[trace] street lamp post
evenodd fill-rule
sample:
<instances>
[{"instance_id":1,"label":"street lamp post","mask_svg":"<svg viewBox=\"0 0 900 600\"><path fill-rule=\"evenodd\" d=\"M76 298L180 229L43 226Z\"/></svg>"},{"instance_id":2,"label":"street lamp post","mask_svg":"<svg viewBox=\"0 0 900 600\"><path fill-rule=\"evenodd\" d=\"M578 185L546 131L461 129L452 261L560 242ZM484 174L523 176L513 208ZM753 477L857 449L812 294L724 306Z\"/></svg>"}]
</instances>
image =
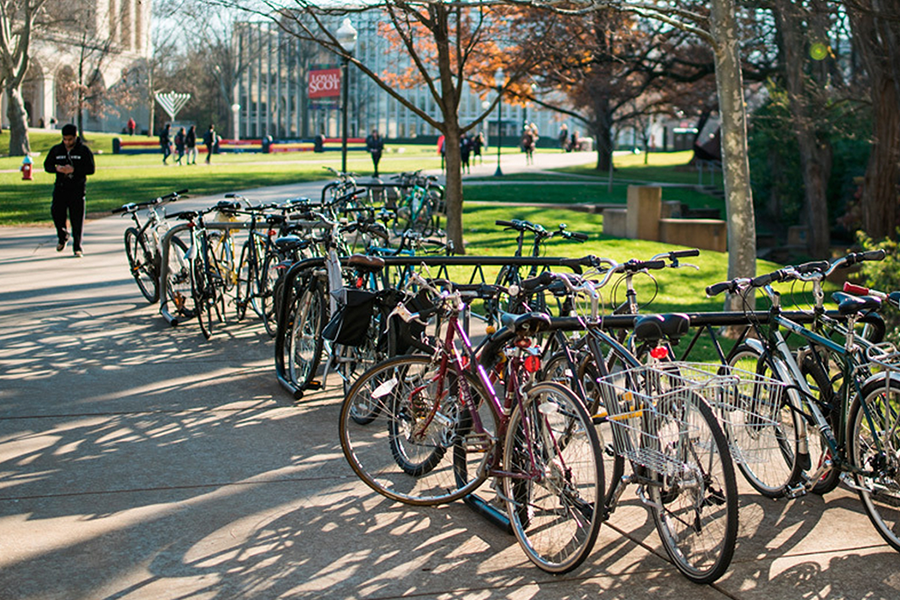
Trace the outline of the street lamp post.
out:
<instances>
[{"instance_id":1,"label":"street lamp post","mask_svg":"<svg viewBox=\"0 0 900 600\"><path fill-rule=\"evenodd\" d=\"M346 54L343 57L342 88L342 172L347 173L347 154L348 120L349 66L349 58L355 50L357 41L358 32L352 25L349 18L345 18L336 33L336 37L339 44Z\"/></svg>"},{"instance_id":2,"label":"street lamp post","mask_svg":"<svg viewBox=\"0 0 900 600\"><path fill-rule=\"evenodd\" d=\"M502 138L501 130L502 126L502 91L505 75L501 67L495 73L495 83L498 94L498 106L497 129L497 167L494 176L499 177L503 175L500 163L500 156L501 152L500 145Z\"/></svg>"},{"instance_id":3,"label":"street lamp post","mask_svg":"<svg viewBox=\"0 0 900 600\"><path fill-rule=\"evenodd\" d=\"M233 115L233 136L235 140L240 140L240 127L239 129L240 122L239 118L241 105L237 103L231 104L231 108Z\"/></svg>"}]
</instances>

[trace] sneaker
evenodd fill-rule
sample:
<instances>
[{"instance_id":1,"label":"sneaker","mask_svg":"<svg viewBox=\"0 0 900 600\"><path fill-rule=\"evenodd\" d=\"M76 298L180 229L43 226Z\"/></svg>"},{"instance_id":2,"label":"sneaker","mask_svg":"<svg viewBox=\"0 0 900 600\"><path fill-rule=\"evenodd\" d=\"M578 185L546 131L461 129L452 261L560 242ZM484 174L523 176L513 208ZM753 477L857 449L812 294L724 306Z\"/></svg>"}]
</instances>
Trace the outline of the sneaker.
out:
<instances>
[{"instance_id":1,"label":"sneaker","mask_svg":"<svg viewBox=\"0 0 900 600\"><path fill-rule=\"evenodd\" d=\"M56 247L57 252L62 252L65 248L68 242L64 241L63 242L59 242Z\"/></svg>"},{"instance_id":2,"label":"sneaker","mask_svg":"<svg viewBox=\"0 0 900 600\"><path fill-rule=\"evenodd\" d=\"M83 256L83 251L79 250L78 250L74 252L74 256L77 258L82 258Z\"/></svg>"}]
</instances>

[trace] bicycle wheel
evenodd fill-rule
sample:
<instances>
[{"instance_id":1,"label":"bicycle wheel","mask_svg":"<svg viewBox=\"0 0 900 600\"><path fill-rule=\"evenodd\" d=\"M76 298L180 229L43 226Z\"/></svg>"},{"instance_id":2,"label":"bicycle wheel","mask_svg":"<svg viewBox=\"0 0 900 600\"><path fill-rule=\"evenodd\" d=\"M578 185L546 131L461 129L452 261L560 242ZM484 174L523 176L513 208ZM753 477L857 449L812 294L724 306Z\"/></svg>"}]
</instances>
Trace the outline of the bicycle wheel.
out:
<instances>
[{"instance_id":1,"label":"bicycle wheel","mask_svg":"<svg viewBox=\"0 0 900 600\"><path fill-rule=\"evenodd\" d=\"M826 420L833 429L835 424L840 422L840 418L835 401L834 385L827 372L827 362L819 362L811 352L807 352L798 357L800 369L814 393L818 393L818 399L823 407L829 407L833 409L823 408L823 413ZM830 449L817 429L810 428L810 437L816 439L815 447L810 449L811 463L810 471L815 473L832 458ZM835 468L829 468L820 475L810 491L816 494L822 495L834 490L840 484L840 470ZM827 357L822 356L822 361L827 361Z\"/></svg>"},{"instance_id":2,"label":"bicycle wheel","mask_svg":"<svg viewBox=\"0 0 900 600\"><path fill-rule=\"evenodd\" d=\"M508 475L503 478L503 487L513 532L530 560L543 570L553 573L565 573L579 566L592 550L605 512L604 503L603 461L600 457L598 439L590 417L580 401L571 391L554 382L541 382L532 387L511 414L504 446L504 467Z\"/></svg>"},{"instance_id":3,"label":"bicycle wheel","mask_svg":"<svg viewBox=\"0 0 900 600\"><path fill-rule=\"evenodd\" d=\"M384 338L383 314L376 311L371 320L363 343L358 346L347 346L341 345L335 359L337 364L336 369L342 380L343 389L345 396L358 376L376 364L387 358L386 345ZM363 412L356 416L364 421L368 418Z\"/></svg>"},{"instance_id":4,"label":"bicycle wheel","mask_svg":"<svg viewBox=\"0 0 900 600\"><path fill-rule=\"evenodd\" d=\"M799 481L802 470L798 449L798 432L801 426L800 417L788 406L788 394L779 394L774 397L768 395L772 390L772 386L760 386L755 389L755 398L746 398L747 406L736 406L732 412L722 419L730 443L736 450L738 468L751 486L764 496L771 498L783 497L787 487ZM730 362L730 366L752 373L775 379L781 379L780 373L773 373L768 361L752 346L743 344L736 349ZM720 410L729 410L723 406Z\"/></svg>"},{"instance_id":5,"label":"bicycle wheel","mask_svg":"<svg viewBox=\"0 0 900 600\"><path fill-rule=\"evenodd\" d=\"M324 341L321 333L328 318L328 306L323 288L314 280L300 291L294 301L288 320L289 332L289 375L292 383L300 390L306 389L315 377L321 359Z\"/></svg>"},{"instance_id":6,"label":"bicycle wheel","mask_svg":"<svg viewBox=\"0 0 900 600\"><path fill-rule=\"evenodd\" d=\"M135 227L129 227L125 232L124 239L127 259L129 263L130 270L142 294L150 304L159 301L159 282L157 264L154 254L147 242L145 235L141 235Z\"/></svg>"},{"instance_id":7,"label":"bicycle wheel","mask_svg":"<svg viewBox=\"0 0 900 600\"><path fill-rule=\"evenodd\" d=\"M624 474L624 459L615 453L611 425L608 420L603 420L594 426L597 433L598 441L603 463L604 489L608 499L615 493L616 486ZM578 360L576 375L581 378L586 397L581 400L591 416L605 413L596 381L599 377L599 373L590 355L586 354ZM542 380L555 382L575 390L570 367L564 353L560 352L548 359L542 368Z\"/></svg>"},{"instance_id":8,"label":"bicycle wheel","mask_svg":"<svg viewBox=\"0 0 900 600\"><path fill-rule=\"evenodd\" d=\"M728 443L711 409L702 398L689 391L671 393L654 414L655 421L644 436L652 438L665 459L662 463L666 471L651 471L654 480L647 488L652 514L663 545L669 557L688 579L700 584L712 583L726 571L733 555L738 525L738 492Z\"/></svg>"},{"instance_id":9,"label":"bicycle wheel","mask_svg":"<svg viewBox=\"0 0 900 600\"><path fill-rule=\"evenodd\" d=\"M276 335L277 325L277 312L278 300L275 292L280 275L278 267L280 260L276 255L271 254L265 258L261 271L257 275L254 298L258 301L254 304L254 308L263 320L267 331L272 338Z\"/></svg>"},{"instance_id":10,"label":"bicycle wheel","mask_svg":"<svg viewBox=\"0 0 900 600\"><path fill-rule=\"evenodd\" d=\"M236 318L241 321L246 315L247 307L258 301L254 296L256 274L258 270L255 261L255 254L251 246L254 242L252 236L243 244L237 269L237 278L235 301Z\"/></svg>"},{"instance_id":11,"label":"bicycle wheel","mask_svg":"<svg viewBox=\"0 0 900 600\"><path fill-rule=\"evenodd\" d=\"M238 279L234 261L234 243L233 238L228 230L212 230L208 232L208 243L211 253L215 258L215 266L222 283L223 288L227 291L231 291L234 287Z\"/></svg>"},{"instance_id":12,"label":"bicycle wheel","mask_svg":"<svg viewBox=\"0 0 900 600\"><path fill-rule=\"evenodd\" d=\"M864 509L878 532L888 544L900 552L900 426L900 374L887 373L870 381L862 388L861 395L855 396L850 406L848 426L848 458L852 467L860 470L854 477Z\"/></svg>"},{"instance_id":13,"label":"bicycle wheel","mask_svg":"<svg viewBox=\"0 0 900 600\"><path fill-rule=\"evenodd\" d=\"M491 402L485 401L485 395L478 380L468 373L463 374L471 397L462 395L458 374L452 365L442 374L439 366L426 356L399 356L383 362L364 373L351 387L342 404L339 427L342 450L352 469L373 490L391 499L414 505L431 505L449 502L471 493L486 479L489 465L494 461L499 420ZM357 420L361 405L372 418L362 424ZM476 426L469 406L476 406L480 427ZM377 403L377 410L372 408L372 402Z\"/></svg>"},{"instance_id":14,"label":"bicycle wheel","mask_svg":"<svg viewBox=\"0 0 900 600\"><path fill-rule=\"evenodd\" d=\"M210 339L212 332L212 321L213 299L210 297L211 291L207 277L207 270L203 263L203 258L199 255L191 264L191 288L193 301L196 308L195 313L202 333L206 339Z\"/></svg>"},{"instance_id":15,"label":"bicycle wheel","mask_svg":"<svg viewBox=\"0 0 900 600\"><path fill-rule=\"evenodd\" d=\"M167 277L166 278L166 295L170 308L170 312L180 320L194 317L197 313L191 287L191 262L187 259L188 247L180 238L172 237L169 244Z\"/></svg>"}]
</instances>

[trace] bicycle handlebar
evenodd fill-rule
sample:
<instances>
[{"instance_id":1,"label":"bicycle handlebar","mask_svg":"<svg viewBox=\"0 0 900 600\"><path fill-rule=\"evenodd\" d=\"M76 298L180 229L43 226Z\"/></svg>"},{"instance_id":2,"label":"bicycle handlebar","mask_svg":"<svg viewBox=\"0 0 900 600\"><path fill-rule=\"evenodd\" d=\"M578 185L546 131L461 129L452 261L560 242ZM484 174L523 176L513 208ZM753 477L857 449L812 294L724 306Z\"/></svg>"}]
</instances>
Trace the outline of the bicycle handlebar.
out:
<instances>
[{"instance_id":1,"label":"bicycle handlebar","mask_svg":"<svg viewBox=\"0 0 900 600\"><path fill-rule=\"evenodd\" d=\"M174 202L182 195L187 193L189 189L182 189L156 198L152 200L136 203L128 203L111 211L112 214L127 213L133 212L143 207L153 206L167 202Z\"/></svg>"}]
</instances>

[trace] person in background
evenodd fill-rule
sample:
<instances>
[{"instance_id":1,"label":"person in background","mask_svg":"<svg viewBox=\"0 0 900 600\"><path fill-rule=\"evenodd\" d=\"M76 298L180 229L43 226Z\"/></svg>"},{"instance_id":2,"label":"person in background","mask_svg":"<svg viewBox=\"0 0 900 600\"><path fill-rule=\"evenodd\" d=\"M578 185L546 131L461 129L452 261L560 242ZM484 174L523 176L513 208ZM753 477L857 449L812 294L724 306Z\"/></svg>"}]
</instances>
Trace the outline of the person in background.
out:
<instances>
[{"instance_id":1,"label":"person in background","mask_svg":"<svg viewBox=\"0 0 900 600\"><path fill-rule=\"evenodd\" d=\"M472 149L473 157L472 162L476 164L483 164L482 150L486 146L483 132L479 131L472 139Z\"/></svg>"},{"instance_id":2,"label":"person in background","mask_svg":"<svg viewBox=\"0 0 900 600\"><path fill-rule=\"evenodd\" d=\"M372 129L371 133L366 139L366 144L367 150L371 155L374 167L374 172L373 177L379 177L379 162L382 155L384 143L383 140L376 129Z\"/></svg>"},{"instance_id":3,"label":"person in background","mask_svg":"<svg viewBox=\"0 0 900 600\"><path fill-rule=\"evenodd\" d=\"M186 134L185 141L187 156L186 164L196 164L196 157L197 153L196 148L196 129L195 125L191 125Z\"/></svg>"},{"instance_id":4,"label":"person in background","mask_svg":"<svg viewBox=\"0 0 900 600\"><path fill-rule=\"evenodd\" d=\"M213 124L210 124L208 131L204 135L203 140L207 150L207 154L205 160L206 164L210 164L211 157L218 145L219 141L219 137Z\"/></svg>"},{"instance_id":5,"label":"person in background","mask_svg":"<svg viewBox=\"0 0 900 600\"><path fill-rule=\"evenodd\" d=\"M470 157L472 149L472 141L466 133L463 133L460 138L460 151L462 167L462 173L470 173Z\"/></svg>"},{"instance_id":6,"label":"person in background","mask_svg":"<svg viewBox=\"0 0 900 600\"><path fill-rule=\"evenodd\" d=\"M166 123L162 131L159 136L159 142L163 155L163 164L168 164L167 159L171 154L170 124Z\"/></svg>"},{"instance_id":7,"label":"person in background","mask_svg":"<svg viewBox=\"0 0 900 600\"><path fill-rule=\"evenodd\" d=\"M136 123L133 118L129 118L128 122L127 123L127 131L130 136L133 136L135 132L136 127Z\"/></svg>"},{"instance_id":8,"label":"person in background","mask_svg":"<svg viewBox=\"0 0 900 600\"><path fill-rule=\"evenodd\" d=\"M58 236L57 252L63 252L70 237L66 228L67 216L71 225L74 255L80 259L83 255L82 239L86 202L85 197L87 176L95 173L95 166L92 152L82 142L78 135L78 128L73 124L65 124L62 129L62 142L52 147L47 154L44 164L45 171L56 175L51 204L51 214Z\"/></svg>"},{"instance_id":9,"label":"person in background","mask_svg":"<svg viewBox=\"0 0 900 600\"><path fill-rule=\"evenodd\" d=\"M558 137L559 145L562 151L568 151L568 139L569 137L567 125L563 124L560 129Z\"/></svg>"},{"instance_id":10,"label":"person in background","mask_svg":"<svg viewBox=\"0 0 900 600\"><path fill-rule=\"evenodd\" d=\"M176 163L180 166L185 153L186 143L186 132L184 127L181 127L175 136L174 141L175 146L177 154Z\"/></svg>"}]
</instances>

